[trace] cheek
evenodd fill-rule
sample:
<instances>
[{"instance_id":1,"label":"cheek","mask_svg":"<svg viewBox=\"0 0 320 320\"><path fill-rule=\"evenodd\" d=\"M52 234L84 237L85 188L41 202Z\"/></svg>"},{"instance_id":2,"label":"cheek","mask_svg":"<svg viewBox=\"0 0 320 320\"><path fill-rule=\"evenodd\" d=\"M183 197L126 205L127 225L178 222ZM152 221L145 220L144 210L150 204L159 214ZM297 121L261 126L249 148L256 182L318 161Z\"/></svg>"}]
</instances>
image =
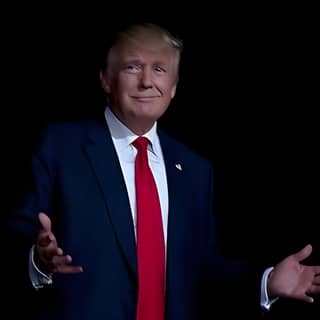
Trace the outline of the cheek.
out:
<instances>
[{"instance_id":1,"label":"cheek","mask_svg":"<svg viewBox=\"0 0 320 320\"><path fill-rule=\"evenodd\" d=\"M131 74L122 73L119 78L118 80L120 85L124 88L128 87L132 87L136 85L138 80L137 77L137 75Z\"/></svg>"},{"instance_id":2,"label":"cheek","mask_svg":"<svg viewBox=\"0 0 320 320\"><path fill-rule=\"evenodd\" d=\"M162 88L166 89L163 91L167 93L165 94L172 99L175 95L176 91L176 86L173 84L169 84L168 86L168 84L164 87Z\"/></svg>"}]
</instances>

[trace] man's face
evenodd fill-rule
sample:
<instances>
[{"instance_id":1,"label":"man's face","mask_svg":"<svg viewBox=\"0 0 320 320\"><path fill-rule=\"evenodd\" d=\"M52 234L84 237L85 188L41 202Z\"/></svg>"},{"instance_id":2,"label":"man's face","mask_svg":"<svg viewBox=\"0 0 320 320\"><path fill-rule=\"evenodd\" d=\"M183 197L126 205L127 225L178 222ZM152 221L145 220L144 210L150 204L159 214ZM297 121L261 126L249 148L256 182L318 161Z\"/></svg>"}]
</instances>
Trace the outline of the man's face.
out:
<instances>
[{"instance_id":1,"label":"man's face","mask_svg":"<svg viewBox=\"0 0 320 320\"><path fill-rule=\"evenodd\" d=\"M175 94L177 81L178 63L177 52L166 45L150 45L135 41L130 41L125 44L114 48L109 60L109 66L106 72L101 75L102 84L109 97L112 110L121 121L135 133L140 134L150 129L154 123L166 110Z\"/></svg>"}]
</instances>

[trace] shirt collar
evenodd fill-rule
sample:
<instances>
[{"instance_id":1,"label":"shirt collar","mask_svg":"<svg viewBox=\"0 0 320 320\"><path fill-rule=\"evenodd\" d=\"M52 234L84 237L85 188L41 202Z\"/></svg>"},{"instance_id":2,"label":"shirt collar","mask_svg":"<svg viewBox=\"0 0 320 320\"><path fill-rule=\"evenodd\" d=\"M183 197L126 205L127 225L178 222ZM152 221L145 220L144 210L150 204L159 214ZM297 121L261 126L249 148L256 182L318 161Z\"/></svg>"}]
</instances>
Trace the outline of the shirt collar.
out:
<instances>
[{"instance_id":1,"label":"shirt collar","mask_svg":"<svg viewBox=\"0 0 320 320\"><path fill-rule=\"evenodd\" d=\"M114 114L108 106L105 109L105 118L117 150L121 151L131 146L132 142L139 137L134 133L121 122ZM142 136L147 137L150 142L148 149L158 157L161 155L159 139L157 133L157 122L155 122L151 129Z\"/></svg>"}]
</instances>

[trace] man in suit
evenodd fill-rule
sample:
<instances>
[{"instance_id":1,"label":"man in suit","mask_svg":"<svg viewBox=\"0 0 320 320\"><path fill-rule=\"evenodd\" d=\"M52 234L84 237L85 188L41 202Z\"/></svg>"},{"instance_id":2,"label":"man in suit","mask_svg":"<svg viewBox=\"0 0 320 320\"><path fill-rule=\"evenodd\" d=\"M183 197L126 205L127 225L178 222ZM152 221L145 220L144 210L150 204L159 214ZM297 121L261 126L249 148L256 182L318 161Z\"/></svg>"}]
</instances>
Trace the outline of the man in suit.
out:
<instances>
[{"instance_id":1,"label":"man in suit","mask_svg":"<svg viewBox=\"0 0 320 320\"><path fill-rule=\"evenodd\" d=\"M217 248L213 207L213 172L210 163L157 128L157 121L167 109L176 92L182 41L157 25L139 23L119 32L108 53L105 67L101 72L101 84L107 95L107 105L103 118L96 121L57 124L49 126L33 158L33 180L21 206L9 220L12 241L16 244L15 258L19 257L20 267L29 264L28 273L16 277L26 276L35 290L35 299L32 303L38 317L46 319L98 319L139 320L172 319L193 320L207 318L216 301L209 295L214 279L236 279L247 276L250 271L245 265L221 259ZM141 280L140 267L143 263L137 255L138 224L135 179L135 159L138 152L133 141L142 136L148 139L147 151L149 164L155 180L159 197L164 244L165 268L163 287L164 294L159 294L165 307L159 318L152 306L144 306L156 289L152 285L144 289ZM310 255L312 248L307 246L299 252L286 258L273 268L258 275L261 280L261 295L258 282L256 295L261 297L261 305L267 308L278 298L292 298L313 302L308 294L319 293L320 267L302 265L301 261ZM146 310L147 315L139 312L142 304ZM140 290L147 290L142 300ZM204 307L204 301L209 302L209 306Z\"/></svg>"}]
</instances>

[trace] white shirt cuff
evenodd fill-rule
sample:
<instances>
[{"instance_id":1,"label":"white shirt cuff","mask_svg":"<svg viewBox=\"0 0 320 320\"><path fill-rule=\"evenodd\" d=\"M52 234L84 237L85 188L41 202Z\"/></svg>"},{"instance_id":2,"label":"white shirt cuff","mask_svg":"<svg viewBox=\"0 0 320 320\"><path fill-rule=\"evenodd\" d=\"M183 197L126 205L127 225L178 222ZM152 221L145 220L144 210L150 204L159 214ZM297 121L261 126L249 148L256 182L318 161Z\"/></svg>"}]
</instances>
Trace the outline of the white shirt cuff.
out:
<instances>
[{"instance_id":1,"label":"white shirt cuff","mask_svg":"<svg viewBox=\"0 0 320 320\"><path fill-rule=\"evenodd\" d=\"M34 288L38 289L43 287L46 285L52 284L52 274L46 274L39 270L34 261L34 244L30 250L29 257L29 276L32 284Z\"/></svg>"},{"instance_id":2,"label":"white shirt cuff","mask_svg":"<svg viewBox=\"0 0 320 320\"><path fill-rule=\"evenodd\" d=\"M269 275L274 268L273 267L269 267L271 268L268 268L264 271L261 282L261 289L260 302L261 306L264 310L269 311L271 307L271 305L279 298L271 299L269 298L267 290L267 283Z\"/></svg>"}]
</instances>

